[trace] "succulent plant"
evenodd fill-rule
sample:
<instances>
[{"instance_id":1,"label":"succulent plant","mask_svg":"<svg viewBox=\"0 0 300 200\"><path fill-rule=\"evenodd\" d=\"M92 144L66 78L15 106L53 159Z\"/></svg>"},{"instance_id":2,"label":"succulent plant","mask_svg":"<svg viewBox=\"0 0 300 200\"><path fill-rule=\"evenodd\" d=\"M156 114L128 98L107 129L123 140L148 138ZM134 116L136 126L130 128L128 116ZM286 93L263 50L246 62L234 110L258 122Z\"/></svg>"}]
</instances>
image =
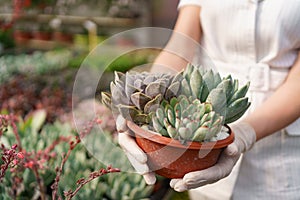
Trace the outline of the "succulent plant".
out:
<instances>
[{"instance_id":1,"label":"succulent plant","mask_svg":"<svg viewBox=\"0 0 300 200\"><path fill-rule=\"evenodd\" d=\"M131 118L134 122L138 124L142 124L149 123L149 113L153 112L159 107L160 103L163 99L168 100L177 95L179 91L180 86L180 82L168 74L154 74L146 72L141 73L133 72L128 72L125 74L116 71L114 83L112 81L110 87L111 93L106 92L102 92L102 102L114 111L121 114L125 118Z\"/></svg>"},{"instance_id":2,"label":"succulent plant","mask_svg":"<svg viewBox=\"0 0 300 200\"><path fill-rule=\"evenodd\" d=\"M101 186L104 191L105 189L105 192L106 196L113 200L130 200L139 199L144 200L151 199L149 198L153 190L153 186L147 185L142 176L138 174L134 173L119 173L117 174L110 174L107 176L107 180L106 182L102 182Z\"/></svg>"},{"instance_id":3,"label":"succulent plant","mask_svg":"<svg viewBox=\"0 0 300 200\"><path fill-rule=\"evenodd\" d=\"M240 88L237 79L233 79L230 75L222 79L220 74L216 73L211 70L206 70L201 67L188 64L185 70L173 76L168 74L151 74L147 72L139 73L115 73L115 81L111 83L111 94L106 92L102 92L102 102L114 111L121 114L124 118L129 119L139 125L147 125L147 127L165 136L180 140L183 144L187 141L208 141L217 135L220 131L223 124L230 123L238 119L243 115L250 105L247 97L245 97L249 87L249 83Z\"/></svg>"},{"instance_id":4,"label":"succulent plant","mask_svg":"<svg viewBox=\"0 0 300 200\"><path fill-rule=\"evenodd\" d=\"M249 82L245 85L239 89L239 84L237 79L233 79L230 75L222 79L219 73L215 73L211 70L206 71L199 67L188 64L186 70L182 73L183 78L181 82L181 93L187 96L191 96L198 99L202 102L207 102L212 104L213 110L221 115L225 115L225 124L230 123L238 119L243 115L250 105L247 97L245 97L249 87Z\"/></svg>"},{"instance_id":5,"label":"succulent plant","mask_svg":"<svg viewBox=\"0 0 300 200\"><path fill-rule=\"evenodd\" d=\"M155 131L160 133L165 136L180 140L183 144L187 141L200 141L209 140L217 134L221 129L223 122L223 117L214 111L211 103L201 103L199 99L188 98L183 95L178 96L180 97L173 97L170 102L164 101L162 102L161 107L156 110L152 117L152 125Z\"/></svg>"}]
</instances>

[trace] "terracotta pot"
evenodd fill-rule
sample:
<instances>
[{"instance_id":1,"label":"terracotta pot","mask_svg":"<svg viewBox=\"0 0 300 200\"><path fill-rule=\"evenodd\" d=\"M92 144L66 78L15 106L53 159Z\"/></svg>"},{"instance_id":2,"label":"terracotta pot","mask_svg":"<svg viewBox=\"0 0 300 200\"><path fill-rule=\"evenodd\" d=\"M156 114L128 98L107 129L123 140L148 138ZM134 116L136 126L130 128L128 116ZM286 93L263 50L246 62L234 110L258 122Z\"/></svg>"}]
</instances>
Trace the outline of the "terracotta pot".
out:
<instances>
[{"instance_id":1,"label":"terracotta pot","mask_svg":"<svg viewBox=\"0 0 300 200\"><path fill-rule=\"evenodd\" d=\"M71 34L62 32L54 32L53 34L53 38L55 41L68 43L72 43L73 41L73 36Z\"/></svg>"},{"instance_id":2,"label":"terracotta pot","mask_svg":"<svg viewBox=\"0 0 300 200\"><path fill-rule=\"evenodd\" d=\"M50 32L37 31L33 33L33 38L39 40L50 40L52 36L52 33Z\"/></svg>"},{"instance_id":3,"label":"terracotta pot","mask_svg":"<svg viewBox=\"0 0 300 200\"><path fill-rule=\"evenodd\" d=\"M214 165L217 161L222 150L231 143L233 142L234 138L234 134L228 126L227 127L230 131L230 135L226 139L215 142L207 142L203 143L197 142L189 142L185 145L183 145L177 140L162 136L154 132L148 131L143 129L137 125L130 121L127 121L127 125L135 134L137 143L143 151L147 153L148 159L148 164L151 170L155 171L159 175L169 178L182 178L186 173L199 170L205 169Z\"/></svg>"},{"instance_id":4,"label":"terracotta pot","mask_svg":"<svg viewBox=\"0 0 300 200\"><path fill-rule=\"evenodd\" d=\"M15 30L14 33L14 38L17 44L18 43L23 44L23 43L27 43L32 37L31 33L26 31L20 30Z\"/></svg>"}]
</instances>

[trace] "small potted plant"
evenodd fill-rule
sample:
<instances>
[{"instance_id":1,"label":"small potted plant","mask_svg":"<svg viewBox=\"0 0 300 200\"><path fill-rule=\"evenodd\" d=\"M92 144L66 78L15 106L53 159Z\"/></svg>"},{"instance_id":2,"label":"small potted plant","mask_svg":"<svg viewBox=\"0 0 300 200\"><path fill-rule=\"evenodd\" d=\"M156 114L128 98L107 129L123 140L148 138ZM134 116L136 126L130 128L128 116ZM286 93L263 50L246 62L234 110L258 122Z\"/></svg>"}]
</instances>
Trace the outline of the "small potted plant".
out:
<instances>
[{"instance_id":1,"label":"small potted plant","mask_svg":"<svg viewBox=\"0 0 300 200\"><path fill-rule=\"evenodd\" d=\"M41 24L38 29L33 32L33 38L39 40L43 40L47 41L51 40L52 34L50 27L46 24Z\"/></svg>"},{"instance_id":2,"label":"small potted plant","mask_svg":"<svg viewBox=\"0 0 300 200\"><path fill-rule=\"evenodd\" d=\"M233 142L234 135L230 128L227 124L239 119L251 104L245 96L249 87L249 83L239 89L238 81L233 79L230 75L224 78L210 70L206 70L189 64L185 70L174 76L166 74L137 73L129 72L125 74L119 72L115 73L115 81L111 83L111 93L102 92L102 102L112 109L114 113L122 115L127 121L127 126L135 135L137 143L147 154L149 167L160 175L170 178L180 178L189 172L208 168L216 163L221 152L228 145Z\"/></svg>"}]
</instances>

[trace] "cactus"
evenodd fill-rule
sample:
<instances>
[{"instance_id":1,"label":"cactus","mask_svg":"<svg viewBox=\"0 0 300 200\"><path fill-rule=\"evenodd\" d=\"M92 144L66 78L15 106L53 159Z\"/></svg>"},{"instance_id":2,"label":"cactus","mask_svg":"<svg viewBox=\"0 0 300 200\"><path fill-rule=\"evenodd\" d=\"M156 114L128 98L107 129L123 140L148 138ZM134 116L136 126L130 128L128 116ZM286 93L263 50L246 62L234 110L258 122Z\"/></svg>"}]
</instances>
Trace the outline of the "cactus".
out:
<instances>
[{"instance_id":1,"label":"cactus","mask_svg":"<svg viewBox=\"0 0 300 200\"><path fill-rule=\"evenodd\" d=\"M116 71L114 83L112 82L110 87L111 93L106 92L102 92L102 102L114 111L121 114L125 118L129 118L133 120L136 124L142 124L149 123L150 119L148 114L155 111L159 106L162 99L168 100L177 95L179 88L180 84L178 80L174 79L173 80L173 76L166 74L153 74L146 72L140 73L132 72L128 72L125 74Z\"/></svg>"},{"instance_id":2,"label":"cactus","mask_svg":"<svg viewBox=\"0 0 300 200\"><path fill-rule=\"evenodd\" d=\"M221 116L213 110L212 104L208 103L201 103L199 99L188 98L181 94L178 98L174 97L169 102L165 101L162 102L161 107L157 109L155 113L152 114L152 125L155 131L160 133L165 136L177 139L183 143L187 141L198 141L200 142L209 140L215 136L220 132L222 126L223 120L223 116Z\"/></svg>"}]
</instances>

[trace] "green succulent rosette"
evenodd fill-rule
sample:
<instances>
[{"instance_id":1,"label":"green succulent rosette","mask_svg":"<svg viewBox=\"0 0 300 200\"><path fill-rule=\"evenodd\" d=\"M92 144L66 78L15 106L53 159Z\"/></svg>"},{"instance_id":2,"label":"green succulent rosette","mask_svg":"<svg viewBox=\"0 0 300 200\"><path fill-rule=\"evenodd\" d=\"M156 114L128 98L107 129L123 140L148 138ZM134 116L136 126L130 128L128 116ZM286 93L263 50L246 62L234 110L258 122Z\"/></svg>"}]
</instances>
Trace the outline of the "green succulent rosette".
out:
<instances>
[{"instance_id":1,"label":"green succulent rosette","mask_svg":"<svg viewBox=\"0 0 300 200\"><path fill-rule=\"evenodd\" d=\"M225 124L231 123L235 121L241 117L246 111L249 108L250 104L248 97L245 96L249 88L250 84L249 82L240 88L239 87L239 83L237 79L233 79L230 75L222 79L219 73L215 73L211 70L204 70L200 67L195 66L188 64L186 68L182 73L183 78L181 82L181 91L180 93L188 97L192 97L196 99L199 99L202 103L206 102L211 103L214 111L225 117Z\"/></svg>"},{"instance_id":2,"label":"green succulent rosette","mask_svg":"<svg viewBox=\"0 0 300 200\"><path fill-rule=\"evenodd\" d=\"M208 103L201 103L199 99L188 98L183 95L178 96L180 97L173 97L170 102L164 101L162 102L161 107L157 109L155 113L153 113L151 126L154 128L154 131L158 132L165 136L177 139L183 143L187 141L196 141L201 142L207 140L209 140L217 134L221 129L223 122L224 117L220 115L213 110L212 104Z\"/></svg>"}]
</instances>

